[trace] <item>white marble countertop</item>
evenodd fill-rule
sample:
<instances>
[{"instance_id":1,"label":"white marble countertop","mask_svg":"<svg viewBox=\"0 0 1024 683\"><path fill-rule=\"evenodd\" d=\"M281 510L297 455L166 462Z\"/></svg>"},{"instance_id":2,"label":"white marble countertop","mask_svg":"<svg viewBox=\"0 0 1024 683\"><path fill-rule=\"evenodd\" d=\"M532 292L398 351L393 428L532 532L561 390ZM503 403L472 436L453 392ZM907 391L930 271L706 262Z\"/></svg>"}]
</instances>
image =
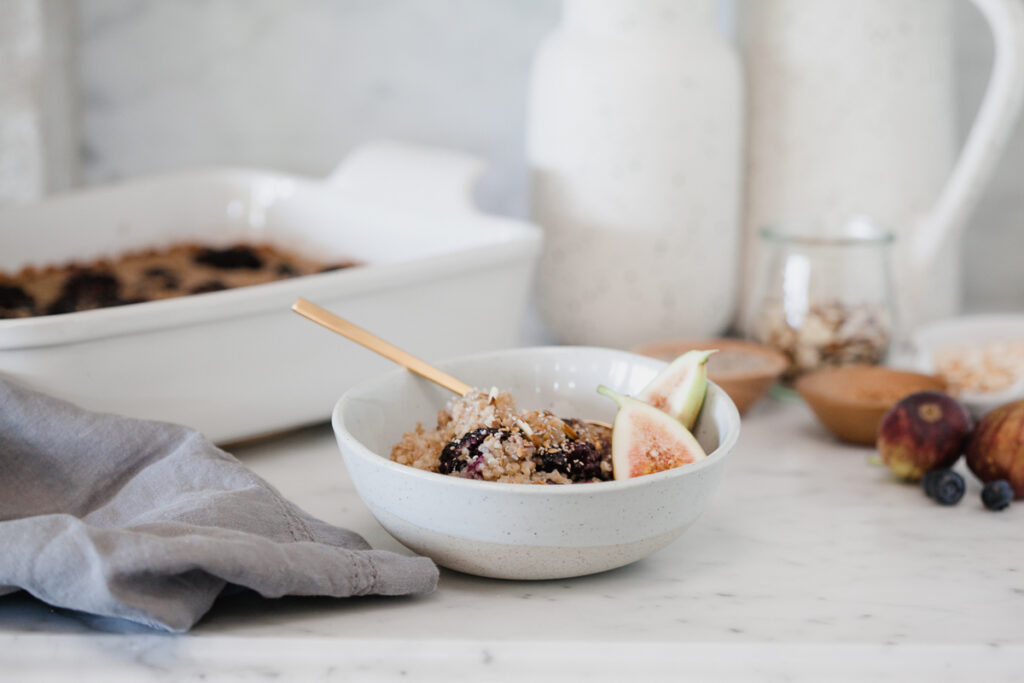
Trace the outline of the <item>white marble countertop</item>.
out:
<instances>
[{"instance_id":1,"label":"white marble countertop","mask_svg":"<svg viewBox=\"0 0 1024 683\"><path fill-rule=\"evenodd\" d=\"M443 571L436 593L421 598L292 599L266 600L250 595L222 598L189 635L176 636L48 607L22 593L0 598L0 680L247 680L276 677L286 680L521 680L525 677L607 680L680 680L686 673L695 680L1022 680L1024 665L1024 502L996 514L982 508L978 483L968 476L968 491L959 506L945 508L930 502L917 487L895 483L884 467L870 464L872 449L842 445L825 434L802 404L762 401L744 420L742 436L724 483L706 514L683 537L648 559L622 569L585 578L530 583L488 580ZM405 552L374 520L355 494L326 424L235 450L245 463L314 515L362 533L375 547Z\"/></svg>"}]
</instances>

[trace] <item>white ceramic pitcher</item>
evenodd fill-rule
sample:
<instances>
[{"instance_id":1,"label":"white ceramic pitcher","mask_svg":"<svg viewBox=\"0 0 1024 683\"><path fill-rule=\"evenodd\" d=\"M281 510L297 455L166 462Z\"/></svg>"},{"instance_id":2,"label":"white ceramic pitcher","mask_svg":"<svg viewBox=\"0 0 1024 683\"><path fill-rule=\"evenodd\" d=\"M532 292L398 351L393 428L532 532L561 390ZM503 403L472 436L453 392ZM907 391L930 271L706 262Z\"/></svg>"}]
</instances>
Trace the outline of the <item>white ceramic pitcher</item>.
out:
<instances>
[{"instance_id":1,"label":"white ceramic pitcher","mask_svg":"<svg viewBox=\"0 0 1024 683\"><path fill-rule=\"evenodd\" d=\"M994 38L995 60L990 83L964 147L956 159L954 118L953 17L951 0L748 0L740 6L741 35L748 83L748 155L745 230L745 290L749 293L758 255L758 231L765 226L808 225L827 232L853 215L867 215L897 235L893 260L898 314L904 334L921 322L955 313L961 303L959 235L999 157L1019 111L1024 90L1024 9L1019 0L972 0L988 21Z\"/></svg>"},{"instance_id":2,"label":"white ceramic pitcher","mask_svg":"<svg viewBox=\"0 0 1024 683\"><path fill-rule=\"evenodd\" d=\"M528 113L527 152L532 176L534 216L545 230L545 247L538 271L538 306L548 326L561 342L624 348L664 337L715 335L730 325L738 296L740 182L742 170L742 90L738 55L715 29L715 0L566 0L563 24L543 42L533 66Z\"/></svg>"}]
</instances>

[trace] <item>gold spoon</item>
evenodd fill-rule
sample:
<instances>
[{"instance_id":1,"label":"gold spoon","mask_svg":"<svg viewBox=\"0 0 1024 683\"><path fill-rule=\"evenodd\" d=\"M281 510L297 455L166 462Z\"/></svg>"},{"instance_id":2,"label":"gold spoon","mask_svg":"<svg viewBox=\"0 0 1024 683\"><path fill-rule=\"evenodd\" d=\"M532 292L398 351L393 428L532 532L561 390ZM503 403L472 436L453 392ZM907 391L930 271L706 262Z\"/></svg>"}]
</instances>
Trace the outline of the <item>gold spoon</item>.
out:
<instances>
[{"instance_id":1,"label":"gold spoon","mask_svg":"<svg viewBox=\"0 0 1024 683\"><path fill-rule=\"evenodd\" d=\"M313 303L299 297L292 305L292 310L312 321L373 351L423 377L463 397L472 390L471 386L348 321ZM591 424L611 429L610 424L596 420L584 420Z\"/></svg>"}]
</instances>

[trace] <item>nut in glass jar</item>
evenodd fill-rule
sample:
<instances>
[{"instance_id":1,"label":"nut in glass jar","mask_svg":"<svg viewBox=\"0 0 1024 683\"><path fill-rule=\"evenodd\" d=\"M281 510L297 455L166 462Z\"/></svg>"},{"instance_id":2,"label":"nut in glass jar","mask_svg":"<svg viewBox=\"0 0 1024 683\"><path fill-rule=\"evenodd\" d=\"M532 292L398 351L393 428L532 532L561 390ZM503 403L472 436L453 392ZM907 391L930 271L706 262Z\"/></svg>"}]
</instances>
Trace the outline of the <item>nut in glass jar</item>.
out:
<instances>
[{"instance_id":1,"label":"nut in glass jar","mask_svg":"<svg viewBox=\"0 0 1024 683\"><path fill-rule=\"evenodd\" d=\"M893 337L894 321L888 257L892 236L860 221L853 230L836 237L813 236L802 233L789 234L769 229L762 231L762 258L748 308L747 329L757 341L777 349L788 357L790 365L783 378L791 380L803 373L827 366L851 364L879 364L885 360Z\"/></svg>"}]
</instances>

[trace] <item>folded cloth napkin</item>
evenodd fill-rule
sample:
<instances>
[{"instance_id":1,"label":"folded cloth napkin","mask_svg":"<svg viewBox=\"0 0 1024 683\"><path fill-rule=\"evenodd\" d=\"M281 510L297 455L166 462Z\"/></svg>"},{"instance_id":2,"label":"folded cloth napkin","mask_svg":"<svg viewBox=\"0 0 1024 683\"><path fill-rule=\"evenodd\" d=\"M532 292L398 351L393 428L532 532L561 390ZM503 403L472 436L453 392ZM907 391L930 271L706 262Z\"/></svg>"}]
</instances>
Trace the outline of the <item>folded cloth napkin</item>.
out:
<instances>
[{"instance_id":1,"label":"folded cloth napkin","mask_svg":"<svg viewBox=\"0 0 1024 683\"><path fill-rule=\"evenodd\" d=\"M430 592L436 585L439 572L429 559L373 550L359 534L317 520L283 498L279 492L197 432L182 426L90 412L0 378L0 595L22 589L55 606L121 618L172 631L186 631L198 621L228 584L249 588L266 597L317 595L340 597L371 594L394 595Z\"/></svg>"}]
</instances>

